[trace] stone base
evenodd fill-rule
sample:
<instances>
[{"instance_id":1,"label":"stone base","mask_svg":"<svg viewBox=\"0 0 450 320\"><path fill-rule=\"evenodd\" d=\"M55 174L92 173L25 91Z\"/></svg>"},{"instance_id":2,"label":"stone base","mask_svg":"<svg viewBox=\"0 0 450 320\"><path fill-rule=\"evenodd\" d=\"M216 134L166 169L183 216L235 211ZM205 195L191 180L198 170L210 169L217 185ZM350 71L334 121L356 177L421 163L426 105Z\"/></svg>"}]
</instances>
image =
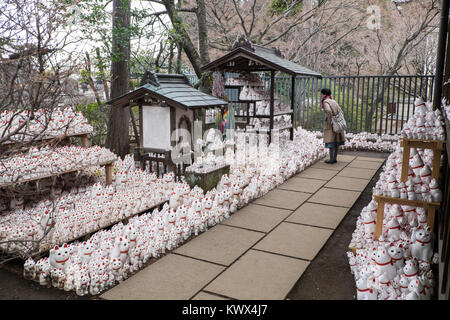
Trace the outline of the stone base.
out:
<instances>
[{"instance_id":1,"label":"stone base","mask_svg":"<svg viewBox=\"0 0 450 320\"><path fill-rule=\"evenodd\" d=\"M224 174L229 174L230 168L229 164L224 167L208 173L185 172L186 181L192 189L196 185L203 189L204 193L216 187L219 182L221 178Z\"/></svg>"}]
</instances>

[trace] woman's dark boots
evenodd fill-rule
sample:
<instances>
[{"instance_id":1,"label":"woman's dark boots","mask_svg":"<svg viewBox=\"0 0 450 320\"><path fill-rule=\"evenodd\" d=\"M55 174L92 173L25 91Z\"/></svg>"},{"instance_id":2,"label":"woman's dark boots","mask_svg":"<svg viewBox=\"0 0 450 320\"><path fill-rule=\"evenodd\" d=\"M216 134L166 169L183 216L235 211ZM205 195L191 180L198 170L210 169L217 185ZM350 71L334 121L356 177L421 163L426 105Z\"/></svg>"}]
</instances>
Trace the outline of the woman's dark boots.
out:
<instances>
[{"instance_id":1,"label":"woman's dark boots","mask_svg":"<svg viewBox=\"0 0 450 320\"><path fill-rule=\"evenodd\" d=\"M337 162L337 157L339 146L337 146L333 148L329 148L329 151L330 159L325 161L325 163L332 164Z\"/></svg>"},{"instance_id":2,"label":"woman's dark boots","mask_svg":"<svg viewBox=\"0 0 450 320\"><path fill-rule=\"evenodd\" d=\"M336 147L332 148L329 148L329 154L330 158L329 160L325 160L324 162L330 164L335 163L335 158L334 154L335 154Z\"/></svg>"},{"instance_id":3,"label":"woman's dark boots","mask_svg":"<svg viewBox=\"0 0 450 320\"><path fill-rule=\"evenodd\" d=\"M334 149L333 163L336 163L337 161L337 156L339 149L339 145L337 145Z\"/></svg>"}]
</instances>

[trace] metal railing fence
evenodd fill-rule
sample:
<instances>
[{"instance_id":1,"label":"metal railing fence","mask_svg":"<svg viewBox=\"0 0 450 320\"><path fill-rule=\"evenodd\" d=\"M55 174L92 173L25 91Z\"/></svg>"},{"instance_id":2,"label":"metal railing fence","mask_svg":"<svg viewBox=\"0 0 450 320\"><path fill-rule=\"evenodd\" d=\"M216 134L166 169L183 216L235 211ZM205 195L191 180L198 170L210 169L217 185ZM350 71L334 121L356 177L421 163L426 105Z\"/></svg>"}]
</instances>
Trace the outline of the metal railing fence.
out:
<instances>
[{"instance_id":1,"label":"metal railing fence","mask_svg":"<svg viewBox=\"0 0 450 320\"><path fill-rule=\"evenodd\" d=\"M321 79L310 77L296 77L294 112L294 125L310 130L322 130L325 115L321 107L321 100L320 89L327 87L332 91L332 96L339 104L343 110L348 127L348 132L356 133L365 131L370 133L387 134L399 134L402 128L414 111L414 101L416 97L420 96L427 101L432 99L434 86L434 75L402 76L390 76L377 75L373 76L325 76ZM287 76L276 76L275 81L275 91L281 101L289 105L291 101L290 93L291 79ZM231 100L236 100L236 90L225 90ZM266 89L270 83L270 77L262 76ZM191 82L195 83L198 78L194 75L187 75ZM237 75L235 74L226 74L226 77Z\"/></svg>"}]
</instances>

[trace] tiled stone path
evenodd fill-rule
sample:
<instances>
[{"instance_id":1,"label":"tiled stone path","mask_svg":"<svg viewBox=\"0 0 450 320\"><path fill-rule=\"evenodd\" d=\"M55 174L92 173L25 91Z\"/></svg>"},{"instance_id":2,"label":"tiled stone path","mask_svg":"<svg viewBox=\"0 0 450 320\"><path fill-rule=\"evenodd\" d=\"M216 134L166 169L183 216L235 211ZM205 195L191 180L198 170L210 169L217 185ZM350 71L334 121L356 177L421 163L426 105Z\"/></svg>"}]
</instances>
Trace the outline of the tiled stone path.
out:
<instances>
[{"instance_id":1,"label":"tiled stone path","mask_svg":"<svg viewBox=\"0 0 450 320\"><path fill-rule=\"evenodd\" d=\"M331 165L320 162L293 177L277 188L235 213L231 217L173 251L102 295L102 299L190 299L201 300L224 299L284 299L340 223L385 159L339 155L337 164Z\"/></svg>"}]
</instances>

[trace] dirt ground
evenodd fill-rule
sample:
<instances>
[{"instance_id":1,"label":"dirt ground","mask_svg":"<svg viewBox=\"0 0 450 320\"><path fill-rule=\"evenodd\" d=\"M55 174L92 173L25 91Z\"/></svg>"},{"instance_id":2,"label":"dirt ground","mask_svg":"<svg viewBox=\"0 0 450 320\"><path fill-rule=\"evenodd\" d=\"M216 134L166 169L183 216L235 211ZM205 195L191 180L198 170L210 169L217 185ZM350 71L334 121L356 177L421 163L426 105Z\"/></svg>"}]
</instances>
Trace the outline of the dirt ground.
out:
<instances>
[{"instance_id":1,"label":"dirt ground","mask_svg":"<svg viewBox=\"0 0 450 320\"><path fill-rule=\"evenodd\" d=\"M296 284L288 295L288 299L295 300L354 300L356 290L353 276L350 272L346 255L352 234L355 228L357 218L362 208L370 202L372 194L372 188L378 179L381 167L352 208L342 221L336 230ZM18 262L12 262L0 267L0 300L59 300L90 299L86 297L79 297L73 292L67 292L51 288L43 287L32 281L25 280L21 274L22 270L22 264ZM346 152L342 154L387 158L388 154L369 152Z\"/></svg>"}]
</instances>

